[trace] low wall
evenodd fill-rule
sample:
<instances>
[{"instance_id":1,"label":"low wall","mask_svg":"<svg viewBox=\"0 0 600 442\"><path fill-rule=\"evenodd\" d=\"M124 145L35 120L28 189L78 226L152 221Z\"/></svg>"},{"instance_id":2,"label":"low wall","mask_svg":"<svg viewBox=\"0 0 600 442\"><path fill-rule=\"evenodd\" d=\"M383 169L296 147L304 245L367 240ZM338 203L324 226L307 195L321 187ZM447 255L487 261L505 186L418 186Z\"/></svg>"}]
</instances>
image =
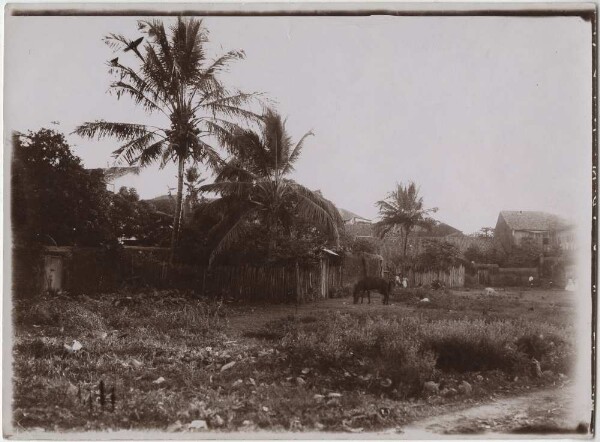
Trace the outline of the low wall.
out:
<instances>
[{"instance_id":1,"label":"low wall","mask_svg":"<svg viewBox=\"0 0 600 442\"><path fill-rule=\"evenodd\" d=\"M501 268L496 265L479 265L475 267L475 272L472 276L467 278L467 285L505 286L525 286L529 285L529 279L532 275L534 279L534 284L538 284L540 276L537 268Z\"/></svg>"},{"instance_id":2,"label":"low wall","mask_svg":"<svg viewBox=\"0 0 600 442\"><path fill-rule=\"evenodd\" d=\"M458 267L453 267L446 271L442 270L438 271L434 270L423 272L415 272L411 268L406 276L408 280L408 286L411 287L427 286L436 281L438 281L448 288L457 288L464 287L465 283L465 269L462 265Z\"/></svg>"}]
</instances>

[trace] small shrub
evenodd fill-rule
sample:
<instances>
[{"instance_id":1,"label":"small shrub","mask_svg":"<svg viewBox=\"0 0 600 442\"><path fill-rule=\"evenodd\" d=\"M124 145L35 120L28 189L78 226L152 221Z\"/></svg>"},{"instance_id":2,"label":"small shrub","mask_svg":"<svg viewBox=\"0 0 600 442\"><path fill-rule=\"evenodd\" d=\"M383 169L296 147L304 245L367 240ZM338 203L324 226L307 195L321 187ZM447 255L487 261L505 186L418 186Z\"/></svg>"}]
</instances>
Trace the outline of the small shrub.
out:
<instances>
[{"instance_id":1,"label":"small shrub","mask_svg":"<svg viewBox=\"0 0 600 442\"><path fill-rule=\"evenodd\" d=\"M534 358L540 361L552 350L552 341L543 338L543 335L529 334L520 337L516 342L517 349L531 358Z\"/></svg>"},{"instance_id":2,"label":"small shrub","mask_svg":"<svg viewBox=\"0 0 600 442\"><path fill-rule=\"evenodd\" d=\"M430 343L432 349L437 355L436 367L444 371L453 370L459 372L479 371L499 369L506 371L512 371L515 365L515 355L500 342L495 342L485 337L476 340L455 335L435 340Z\"/></svg>"}]
</instances>

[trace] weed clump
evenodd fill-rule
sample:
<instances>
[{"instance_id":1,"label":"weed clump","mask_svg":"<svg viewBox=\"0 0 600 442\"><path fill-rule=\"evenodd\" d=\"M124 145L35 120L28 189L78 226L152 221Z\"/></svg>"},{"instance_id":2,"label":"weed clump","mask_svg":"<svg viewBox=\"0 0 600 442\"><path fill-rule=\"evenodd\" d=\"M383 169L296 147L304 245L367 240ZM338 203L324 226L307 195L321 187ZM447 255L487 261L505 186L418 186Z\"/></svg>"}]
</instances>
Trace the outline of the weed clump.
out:
<instances>
[{"instance_id":1,"label":"weed clump","mask_svg":"<svg viewBox=\"0 0 600 442\"><path fill-rule=\"evenodd\" d=\"M520 374L527 375L528 361L537 353L524 343L533 342L531 337L552 330L557 334L567 332L549 324L541 324L535 327L523 321L449 320L428 320L421 317L387 317L335 312L308 324L289 318L267 326L267 330L277 330L282 337L280 343L293 365L313 364L323 370L333 369L351 370L370 374L377 378L391 380L396 390L403 395L411 395L420 392L424 383L446 372L465 373L498 370L511 375ZM545 369L555 369L568 358L568 345L545 344L532 347L539 351L543 348Z\"/></svg>"}]
</instances>

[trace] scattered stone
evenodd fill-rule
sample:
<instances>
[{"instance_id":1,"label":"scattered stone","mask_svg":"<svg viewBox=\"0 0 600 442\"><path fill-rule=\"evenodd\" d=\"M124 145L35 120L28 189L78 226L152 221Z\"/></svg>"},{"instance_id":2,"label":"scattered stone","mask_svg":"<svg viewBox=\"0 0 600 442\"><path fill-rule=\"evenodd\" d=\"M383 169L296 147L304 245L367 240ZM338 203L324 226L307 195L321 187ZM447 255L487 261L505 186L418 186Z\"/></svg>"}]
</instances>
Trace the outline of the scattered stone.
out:
<instances>
[{"instance_id":1,"label":"scattered stone","mask_svg":"<svg viewBox=\"0 0 600 442\"><path fill-rule=\"evenodd\" d=\"M385 388L389 388L392 384L392 380L388 378L381 380L380 385Z\"/></svg>"},{"instance_id":2,"label":"scattered stone","mask_svg":"<svg viewBox=\"0 0 600 442\"><path fill-rule=\"evenodd\" d=\"M169 425L166 430L170 432L173 432L181 430L183 427L183 426L180 420L177 420L177 421Z\"/></svg>"},{"instance_id":3,"label":"scattered stone","mask_svg":"<svg viewBox=\"0 0 600 442\"><path fill-rule=\"evenodd\" d=\"M426 393L431 394L438 394L439 392L439 384L432 381L429 381L424 383L423 388Z\"/></svg>"},{"instance_id":4,"label":"scattered stone","mask_svg":"<svg viewBox=\"0 0 600 442\"><path fill-rule=\"evenodd\" d=\"M472 386L468 382L463 380L461 384L459 385L458 390L461 394L468 395L470 395L472 392Z\"/></svg>"},{"instance_id":5,"label":"scattered stone","mask_svg":"<svg viewBox=\"0 0 600 442\"><path fill-rule=\"evenodd\" d=\"M250 377L248 380L249 384L255 386L256 386L256 383L254 379Z\"/></svg>"},{"instance_id":6,"label":"scattered stone","mask_svg":"<svg viewBox=\"0 0 600 442\"><path fill-rule=\"evenodd\" d=\"M481 375L477 375L476 379L481 382L482 381L484 380L483 376Z\"/></svg>"},{"instance_id":7,"label":"scattered stone","mask_svg":"<svg viewBox=\"0 0 600 442\"><path fill-rule=\"evenodd\" d=\"M143 363L138 360L134 358L131 359L131 363L135 368L139 368L142 367Z\"/></svg>"},{"instance_id":8,"label":"scattered stone","mask_svg":"<svg viewBox=\"0 0 600 442\"><path fill-rule=\"evenodd\" d=\"M517 377L516 375L513 380L513 382L517 382L519 379L518 375Z\"/></svg>"},{"instance_id":9,"label":"scattered stone","mask_svg":"<svg viewBox=\"0 0 600 442\"><path fill-rule=\"evenodd\" d=\"M67 394L71 396L74 396L78 394L79 390L76 386L71 383L70 382L67 388Z\"/></svg>"},{"instance_id":10,"label":"scattered stone","mask_svg":"<svg viewBox=\"0 0 600 442\"><path fill-rule=\"evenodd\" d=\"M309 373L310 372L310 368L305 368L303 369L302 369L301 373L305 375Z\"/></svg>"},{"instance_id":11,"label":"scattered stone","mask_svg":"<svg viewBox=\"0 0 600 442\"><path fill-rule=\"evenodd\" d=\"M233 367L236 363L237 362L233 361L222 366L220 370L222 372L227 370Z\"/></svg>"},{"instance_id":12,"label":"scattered stone","mask_svg":"<svg viewBox=\"0 0 600 442\"><path fill-rule=\"evenodd\" d=\"M546 370L542 372L542 376L546 378L552 378L554 377L554 373L550 370Z\"/></svg>"},{"instance_id":13,"label":"scattered stone","mask_svg":"<svg viewBox=\"0 0 600 442\"><path fill-rule=\"evenodd\" d=\"M165 382L165 378L161 376L161 377L158 378L151 383L157 384L160 384L164 382Z\"/></svg>"},{"instance_id":14,"label":"scattered stone","mask_svg":"<svg viewBox=\"0 0 600 442\"><path fill-rule=\"evenodd\" d=\"M313 399L320 400L324 399L325 396L320 394L315 394L313 397Z\"/></svg>"},{"instance_id":15,"label":"scattered stone","mask_svg":"<svg viewBox=\"0 0 600 442\"><path fill-rule=\"evenodd\" d=\"M341 398L343 394L335 392L330 392L332 393L328 393L327 397L330 398Z\"/></svg>"},{"instance_id":16,"label":"scattered stone","mask_svg":"<svg viewBox=\"0 0 600 442\"><path fill-rule=\"evenodd\" d=\"M190 429L199 430L204 430L209 429L205 420L194 420L190 423L189 427Z\"/></svg>"},{"instance_id":17,"label":"scattered stone","mask_svg":"<svg viewBox=\"0 0 600 442\"><path fill-rule=\"evenodd\" d=\"M322 431L325 427L322 423L318 422L317 421L314 425L315 429L319 431Z\"/></svg>"},{"instance_id":18,"label":"scattered stone","mask_svg":"<svg viewBox=\"0 0 600 442\"><path fill-rule=\"evenodd\" d=\"M263 406L262 409L264 412L269 412L269 408L265 406Z\"/></svg>"},{"instance_id":19,"label":"scattered stone","mask_svg":"<svg viewBox=\"0 0 600 442\"><path fill-rule=\"evenodd\" d=\"M421 303L428 303L430 302L429 298L424 298L419 301Z\"/></svg>"},{"instance_id":20,"label":"scattered stone","mask_svg":"<svg viewBox=\"0 0 600 442\"><path fill-rule=\"evenodd\" d=\"M297 377L296 380L297 384L300 385L305 385L306 383L306 381L301 377Z\"/></svg>"},{"instance_id":21,"label":"scattered stone","mask_svg":"<svg viewBox=\"0 0 600 442\"><path fill-rule=\"evenodd\" d=\"M452 388L445 388L441 390L440 395L444 397L450 397L454 396L458 393L456 389Z\"/></svg>"},{"instance_id":22,"label":"scattered stone","mask_svg":"<svg viewBox=\"0 0 600 442\"><path fill-rule=\"evenodd\" d=\"M491 295L496 294L496 290L494 288L488 287L486 289L485 287L484 294L487 295Z\"/></svg>"},{"instance_id":23,"label":"scattered stone","mask_svg":"<svg viewBox=\"0 0 600 442\"><path fill-rule=\"evenodd\" d=\"M558 374L559 379L565 379L568 377L565 374L561 373Z\"/></svg>"},{"instance_id":24,"label":"scattered stone","mask_svg":"<svg viewBox=\"0 0 600 442\"><path fill-rule=\"evenodd\" d=\"M302 430L302 426L301 422L298 418L294 418L294 419L290 421L290 431L300 431Z\"/></svg>"},{"instance_id":25,"label":"scattered stone","mask_svg":"<svg viewBox=\"0 0 600 442\"><path fill-rule=\"evenodd\" d=\"M241 379L236 380L232 385L235 388L243 384L243 380Z\"/></svg>"},{"instance_id":26,"label":"scattered stone","mask_svg":"<svg viewBox=\"0 0 600 442\"><path fill-rule=\"evenodd\" d=\"M64 347L68 352L73 353L78 351L82 349L83 348L82 344L78 341L74 339L72 345L64 344Z\"/></svg>"},{"instance_id":27,"label":"scattered stone","mask_svg":"<svg viewBox=\"0 0 600 442\"><path fill-rule=\"evenodd\" d=\"M223 426L225 422L224 423L224 419L218 414L211 419L211 425L214 427L219 428Z\"/></svg>"}]
</instances>

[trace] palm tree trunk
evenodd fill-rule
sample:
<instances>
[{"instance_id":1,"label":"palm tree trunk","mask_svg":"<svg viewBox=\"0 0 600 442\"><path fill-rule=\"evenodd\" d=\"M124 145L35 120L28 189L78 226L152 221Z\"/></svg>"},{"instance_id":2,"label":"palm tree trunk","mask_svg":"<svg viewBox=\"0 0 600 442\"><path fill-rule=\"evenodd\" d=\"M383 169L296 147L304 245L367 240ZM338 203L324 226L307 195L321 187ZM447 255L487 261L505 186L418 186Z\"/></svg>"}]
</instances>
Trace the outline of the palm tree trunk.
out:
<instances>
[{"instance_id":1,"label":"palm tree trunk","mask_svg":"<svg viewBox=\"0 0 600 442\"><path fill-rule=\"evenodd\" d=\"M406 258L407 246L409 232L408 228L405 228L404 242L403 253L403 257Z\"/></svg>"},{"instance_id":2,"label":"palm tree trunk","mask_svg":"<svg viewBox=\"0 0 600 442\"><path fill-rule=\"evenodd\" d=\"M180 156L178 166L178 183L176 203L174 218L172 237L171 241L170 262L172 265L174 261L175 252L178 240L181 221L182 202L183 192L183 181L185 158L182 156Z\"/></svg>"}]
</instances>

